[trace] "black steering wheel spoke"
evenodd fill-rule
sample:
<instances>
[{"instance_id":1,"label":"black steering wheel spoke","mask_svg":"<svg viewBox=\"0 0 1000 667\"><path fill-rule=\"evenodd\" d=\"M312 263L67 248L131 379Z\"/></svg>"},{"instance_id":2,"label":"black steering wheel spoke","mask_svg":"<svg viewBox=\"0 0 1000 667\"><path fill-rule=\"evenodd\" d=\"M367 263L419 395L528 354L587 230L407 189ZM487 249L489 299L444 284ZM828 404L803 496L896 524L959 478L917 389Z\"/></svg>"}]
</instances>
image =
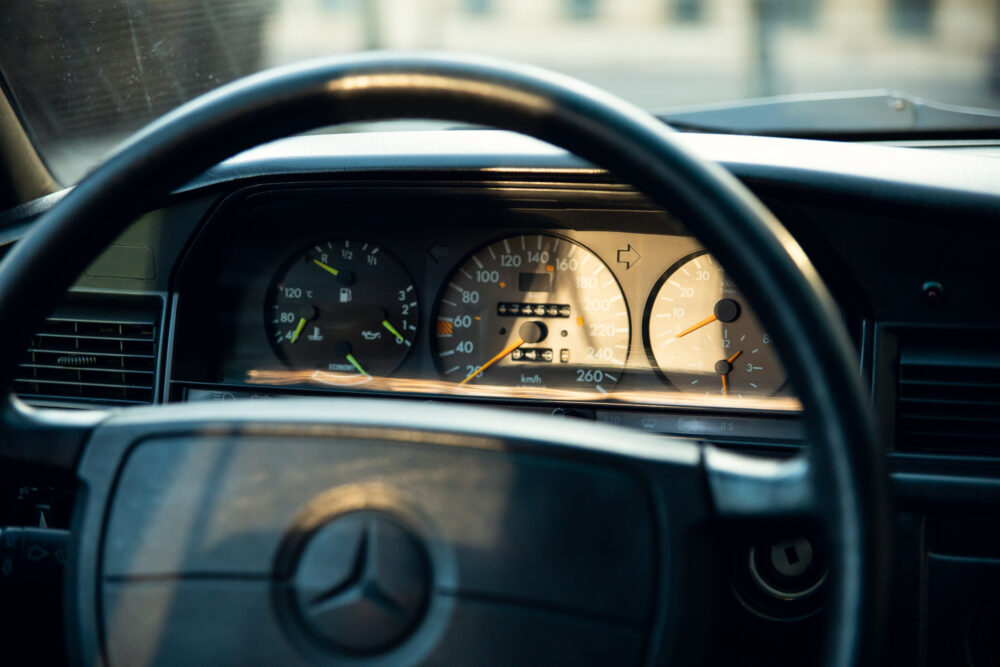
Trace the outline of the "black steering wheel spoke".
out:
<instances>
[{"instance_id":1,"label":"black steering wheel spoke","mask_svg":"<svg viewBox=\"0 0 1000 667\"><path fill-rule=\"evenodd\" d=\"M0 461L32 464L66 472L73 472L92 431L107 417L105 412L86 410L33 409L11 396L0 410L0 428L2 432L0 439Z\"/></svg>"},{"instance_id":2,"label":"black steering wheel spoke","mask_svg":"<svg viewBox=\"0 0 1000 667\"><path fill-rule=\"evenodd\" d=\"M721 519L770 520L791 519L820 520L823 515L823 506L813 475L815 468L811 455L807 452L786 460L748 455L707 444L703 447L705 473L711 493L714 510Z\"/></svg>"}]
</instances>

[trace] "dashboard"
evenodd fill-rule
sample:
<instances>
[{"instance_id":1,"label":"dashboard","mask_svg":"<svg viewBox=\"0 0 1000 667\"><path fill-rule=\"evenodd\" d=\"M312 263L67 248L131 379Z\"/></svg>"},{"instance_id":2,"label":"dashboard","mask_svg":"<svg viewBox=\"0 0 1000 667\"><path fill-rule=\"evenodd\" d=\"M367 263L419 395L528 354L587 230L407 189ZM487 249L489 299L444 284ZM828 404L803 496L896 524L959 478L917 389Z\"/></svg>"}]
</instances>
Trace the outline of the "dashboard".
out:
<instances>
[{"instance_id":1,"label":"dashboard","mask_svg":"<svg viewBox=\"0 0 1000 667\"><path fill-rule=\"evenodd\" d=\"M303 183L242 189L229 197L211 215L181 272L204 286L189 290L176 319L179 344L209 349L216 364L175 362L174 378L261 391L285 388L330 392L407 394L417 396L580 404L676 405L795 412L799 405L788 388L775 345L725 271L673 217L648 205L633 193L611 187L495 181L473 190L440 184L356 183L348 186Z\"/></svg>"},{"instance_id":2,"label":"dashboard","mask_svg":"<svg viewBox=\"0 0 1000 667\"><path fill-rule=\"evenodd\" d=\"M273 400L295 396L395 396L416 401L485 403L510 410L609 422L779 458L807 443L794 388L786 385L776 342L757 324L753 307L673 212L656 208L607 174L553 147L505 132L465 131L295 137L236 156L149 208L80 278L64 304L37 335L16 384L22 399L41 406L103 407L188 401ZM858 352L859 372L869 389L899 510L891 649L896 664L960 664L972 649L964 641L990 624L1000 606L1000 448L996 417L1000 399L1000 311L990 306L1000 228L1000 162L965 148L917 149L734 136L680 135L679 139L703 157L720 162L753 190L796 238L830 289ZM822 592L793 599L764 591L748 566L748 556L788 537L780 526L758 526L748 534L732 534L721 550L731 555L733 657L770 645L814 649ZM21 469L0 477L7 525L68 526L75 481ZM14 241L59 194L0 215L0 242ZM785 664L787 655L769 655L764 664Z\"/></svg>"}]
</instances>

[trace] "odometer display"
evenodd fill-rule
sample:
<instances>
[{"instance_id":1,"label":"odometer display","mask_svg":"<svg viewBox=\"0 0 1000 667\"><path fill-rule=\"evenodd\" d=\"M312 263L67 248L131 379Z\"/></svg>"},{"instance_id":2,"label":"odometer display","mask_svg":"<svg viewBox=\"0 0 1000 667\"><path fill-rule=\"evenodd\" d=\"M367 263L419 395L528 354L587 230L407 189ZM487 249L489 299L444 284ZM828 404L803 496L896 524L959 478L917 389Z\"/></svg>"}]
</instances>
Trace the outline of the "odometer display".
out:
<instances>
[{"instance_id":1,"label":"odometer display","mask_svg":"<svg viewBox=\"0 0 1000 667\"><path fill-rule=\"evenodd\" d=\"M444 377L457 383L511 387L565 389L607 394L620 379L628 358L630 331L628 308L618 282L610 270L595 254L573 241L552 235L536 234L504 238L478 250L454 271L439 296L434 321L437 362Z\"/></svg>"}]
</instances>

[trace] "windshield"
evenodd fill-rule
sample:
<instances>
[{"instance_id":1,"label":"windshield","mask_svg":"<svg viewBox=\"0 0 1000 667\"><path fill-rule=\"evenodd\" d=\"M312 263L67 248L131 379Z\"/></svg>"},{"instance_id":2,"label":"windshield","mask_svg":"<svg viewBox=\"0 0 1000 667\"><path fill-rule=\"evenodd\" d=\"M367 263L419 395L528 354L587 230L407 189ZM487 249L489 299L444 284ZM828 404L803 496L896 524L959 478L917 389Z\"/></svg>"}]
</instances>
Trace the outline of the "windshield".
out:
<instances>
[{"instance_id":1,"label":"windshield","mask_svg":"<svg viewBox=\"0 0 1000 667\"><path fill-rule=\"evenodd\" d=\"M0 63L6 87L43 158L59 181L73 183L125 137L163 113L208 90L261 69L321 56L367 49L427 49L479 53L536 64L576 76L652 110L786 94L889 88L948 104L1000 109L1000 5L992 0L464 0L6 0L0 4Z\"/></svg>"}]
</instances>

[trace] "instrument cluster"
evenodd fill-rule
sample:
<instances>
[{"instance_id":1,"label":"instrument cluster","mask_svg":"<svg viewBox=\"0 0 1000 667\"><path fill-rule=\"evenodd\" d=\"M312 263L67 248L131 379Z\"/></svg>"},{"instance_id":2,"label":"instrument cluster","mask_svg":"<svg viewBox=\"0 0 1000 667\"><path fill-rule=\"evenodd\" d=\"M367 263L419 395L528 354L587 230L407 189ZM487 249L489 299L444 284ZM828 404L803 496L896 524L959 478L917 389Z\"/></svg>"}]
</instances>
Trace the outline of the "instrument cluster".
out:
<instances>
[{"instance_id":1,"label":"instrument cluster","mask_svg":"<svg viewBox=\"0 0 1000 667\"><path fill-rule=\"evenodd\" d=\"M500 216L478 215L474 212L437 218L438 224L405 224L398 206L389 211L376 206L335 220L319 216L274 238L275 216L266 208L246 218L239 234L230 237L226 267L219 274L220 300L231 304L217 327L224 331L222 380L228 384L317 390L572 402L611 401L632 404L671 404L745 408L796 409L775 344L740 291L714 258L675 225L657 233L655 219L663 212L606 210L583 218L570 210L509 208Z\"/></svg>"}]
</instances>

